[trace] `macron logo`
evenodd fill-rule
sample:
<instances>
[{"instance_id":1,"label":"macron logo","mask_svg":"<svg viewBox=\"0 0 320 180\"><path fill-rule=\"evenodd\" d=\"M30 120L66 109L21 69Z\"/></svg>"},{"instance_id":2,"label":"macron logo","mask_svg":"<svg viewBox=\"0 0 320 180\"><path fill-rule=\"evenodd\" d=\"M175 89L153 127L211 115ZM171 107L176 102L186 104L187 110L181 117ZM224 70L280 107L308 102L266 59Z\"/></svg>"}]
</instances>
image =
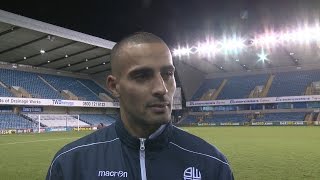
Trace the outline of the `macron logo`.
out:
<instances>
[{"instance_id":1,"label":"macron logo","mask_svg":"<svg viewBox=\"0 0 320 180\"><path fill-rule=\"evenodd\" d=\"M201 180L201 174L199 170L193 167L191 167L187 168L184 172L184 180Z\"/></svg>"},{"instance_id":2,"label":"macron logo","mask_svg":"<svg viewBox=\"0 0 320 180\"><path fill-rule=\"evenodd\" d=\"M116 177L120 178L124 177L122 178L127 178L127 172L123 171L111 171L105 170L107 171L98 171L98 176L101 177Z\"/></svg>"}]
</instances>

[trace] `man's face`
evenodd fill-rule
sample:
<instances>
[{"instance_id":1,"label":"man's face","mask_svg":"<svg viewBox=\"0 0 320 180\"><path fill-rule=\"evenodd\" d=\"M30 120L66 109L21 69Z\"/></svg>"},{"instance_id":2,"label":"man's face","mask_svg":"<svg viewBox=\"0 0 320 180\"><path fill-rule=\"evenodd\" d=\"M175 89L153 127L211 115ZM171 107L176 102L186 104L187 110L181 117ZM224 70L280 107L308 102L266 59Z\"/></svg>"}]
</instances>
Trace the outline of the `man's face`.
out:
<instances>
[{"instance_id":1,"label":"man's face","mask_svg":"<svg viewBox=\"0 0 320 180\"><path fill-rule=\"evenodd\" d=\"M128 44L124 48L119 66L120 72L117 83L117 90L119 94L120 104L123 118L127 121L145 125L159 125L164 124L170 121L173 101L173 97L176 87L174 76L174 68L171 55L166 45L162 43L143 43L141 44Z\"/></svg>"}]
</instances>

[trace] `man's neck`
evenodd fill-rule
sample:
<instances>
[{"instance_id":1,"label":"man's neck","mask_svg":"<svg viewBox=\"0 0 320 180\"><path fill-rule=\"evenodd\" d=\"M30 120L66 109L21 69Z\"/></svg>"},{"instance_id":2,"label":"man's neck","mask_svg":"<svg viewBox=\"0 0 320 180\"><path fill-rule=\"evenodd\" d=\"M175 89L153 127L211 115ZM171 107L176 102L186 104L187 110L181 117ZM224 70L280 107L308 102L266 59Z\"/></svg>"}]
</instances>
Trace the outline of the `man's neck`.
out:
<instances>
[{"instance_id":1,"label":"man's neck","mask_svg":"<svg viewBox=\"0 0 320 180\"><path fill-rule=\"evenodd\" d=\"M147 138L158 129L159 129L161 125L142 125L138 123L132 123L128 121L124 120L123 119L123 123L126 129L129 133L131 135L134 137L141 138Z\"/></svg>"}]
</instances>

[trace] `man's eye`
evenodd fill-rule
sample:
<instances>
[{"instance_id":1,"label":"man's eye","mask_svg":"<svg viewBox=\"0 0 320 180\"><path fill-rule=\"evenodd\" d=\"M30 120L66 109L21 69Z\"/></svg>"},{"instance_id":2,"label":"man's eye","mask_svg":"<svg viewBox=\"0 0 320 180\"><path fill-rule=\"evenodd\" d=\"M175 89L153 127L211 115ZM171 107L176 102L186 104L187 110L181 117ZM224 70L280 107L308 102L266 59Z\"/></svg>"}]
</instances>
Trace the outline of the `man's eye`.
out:
<instances>
[{"instance_id":1,"label":"man's eye","mask_svg":"<svg viewBox=\"0 0 320 180\"><path fill-rule=\"evenodd\" d=\"M163 77L164 79L168 79L174 76L174 73L172 71L168 71L164 73L163 72Z\"/></svg>"},{"instance_id":2,"label":"man's eye","mask_svg":"<svg viewBox=\"0 0 320 180\"><path fill-rule=\"evenodd\" d=\"M144 80L149 78L149 75L146 73L139 73L141 74L137 74L133 77L136 79L140 80Z\"/></svg>"}]
</instances>

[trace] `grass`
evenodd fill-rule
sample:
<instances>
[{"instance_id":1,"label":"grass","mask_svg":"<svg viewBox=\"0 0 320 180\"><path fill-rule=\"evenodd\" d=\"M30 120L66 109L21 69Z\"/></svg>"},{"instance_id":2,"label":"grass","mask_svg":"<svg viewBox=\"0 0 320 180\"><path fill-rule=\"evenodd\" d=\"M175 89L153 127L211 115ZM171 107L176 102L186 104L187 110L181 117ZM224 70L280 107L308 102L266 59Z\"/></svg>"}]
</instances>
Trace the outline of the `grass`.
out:
<instances>
[{"instance_id":1,"label":"grass","mask_svg":"<svg viewBox=\"0 0 320 180\"><path fill-rule=\"evenodd\" d=\"M220 149L228 158L234 172L235 179L240 180L306 180L312 180L319 179L320 175L320 127L194 127L185 129L191 133L200 136ZM54 155L62 146L83 136L91 132L82 131L84 132L65 132L55 133L33 134L0 135L0 180L44 180L45 176L50 163Z\"/></svg>"},{"instance_id":2,"label":"grass","mask_svg":"<svg viewBox=\"0 0 320 180\"><path fill-rule=\"evenodd\" d=\"M214 128L190 128L188 131L203 138L212 144L216 145L228 158L234 172L235 179L244 180L306 180L304 179L313 180L319 179L320 175L320 131L319 127L221 127L223 128L216 127Z\"/></svg>"}]
</instances>

